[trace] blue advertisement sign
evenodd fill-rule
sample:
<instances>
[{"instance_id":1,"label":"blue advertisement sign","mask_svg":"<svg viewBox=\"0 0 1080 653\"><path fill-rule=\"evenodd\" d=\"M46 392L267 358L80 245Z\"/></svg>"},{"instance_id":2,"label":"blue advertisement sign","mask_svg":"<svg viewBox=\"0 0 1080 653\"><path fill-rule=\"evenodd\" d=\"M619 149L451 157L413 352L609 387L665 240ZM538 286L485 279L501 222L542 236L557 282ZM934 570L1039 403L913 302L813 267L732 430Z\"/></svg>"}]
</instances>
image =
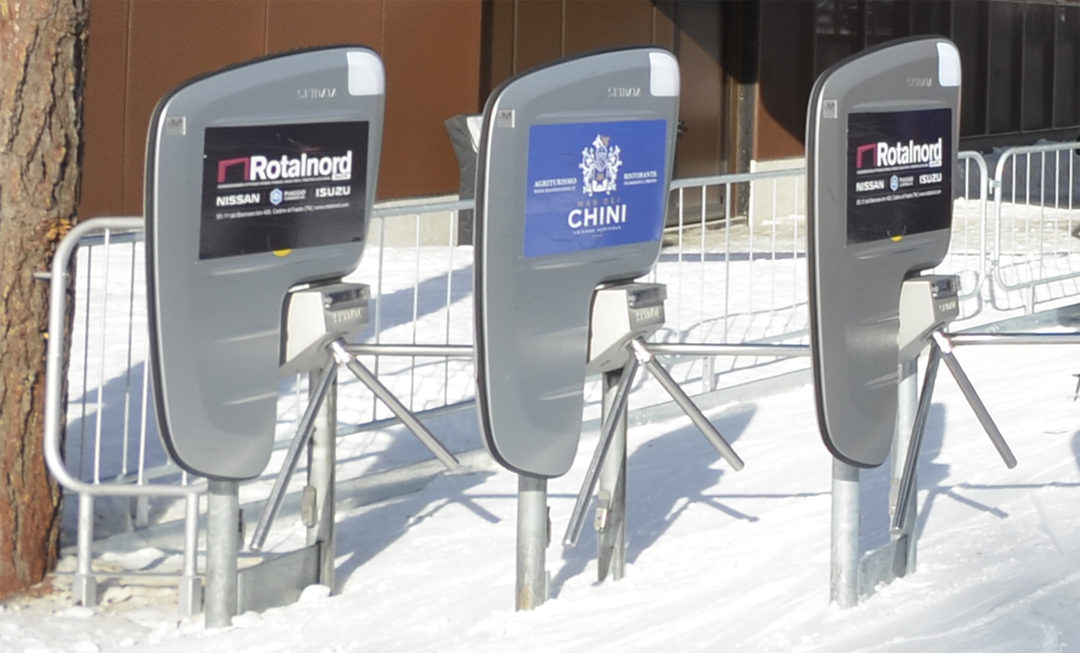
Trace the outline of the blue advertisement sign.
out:
<instances>
[{"instance_id":1,"label":"blue advertisement sign","mask_svg":"<svg viewBox=\"0 0 1080 653\"><path fill-rule=\"evenodd\" d=\"M667 123L664 119L566 124L535 125L530 128L524 234L524 256L532 258L621 245L659 240L663 229L667 183L665 177Z\"/></svg>"}]
</instances>

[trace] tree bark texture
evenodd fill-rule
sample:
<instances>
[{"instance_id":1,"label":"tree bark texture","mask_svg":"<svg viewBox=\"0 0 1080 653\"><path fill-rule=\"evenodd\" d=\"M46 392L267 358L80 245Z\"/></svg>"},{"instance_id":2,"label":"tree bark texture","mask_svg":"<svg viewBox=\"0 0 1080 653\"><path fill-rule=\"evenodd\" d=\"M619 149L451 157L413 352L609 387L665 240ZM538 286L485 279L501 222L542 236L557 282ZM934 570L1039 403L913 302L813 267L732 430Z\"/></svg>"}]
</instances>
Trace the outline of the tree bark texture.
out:
<instances>
[{"instance_id":1,"label":"tree bark texture","mask_svg":"<svg viewBox=\"0 0 1080 653\"><path fill-rule=\"evenodd\" d=\"M87 11L86 0L0 0L0 598L41 581L55 565L59 543L61 493L45 467L42 446L44 394L44 369L48 314L48 284L33 277L34 272L48 271L55 245L74 222L78 190L84 40Z\"/></svg>"}]
</instances>

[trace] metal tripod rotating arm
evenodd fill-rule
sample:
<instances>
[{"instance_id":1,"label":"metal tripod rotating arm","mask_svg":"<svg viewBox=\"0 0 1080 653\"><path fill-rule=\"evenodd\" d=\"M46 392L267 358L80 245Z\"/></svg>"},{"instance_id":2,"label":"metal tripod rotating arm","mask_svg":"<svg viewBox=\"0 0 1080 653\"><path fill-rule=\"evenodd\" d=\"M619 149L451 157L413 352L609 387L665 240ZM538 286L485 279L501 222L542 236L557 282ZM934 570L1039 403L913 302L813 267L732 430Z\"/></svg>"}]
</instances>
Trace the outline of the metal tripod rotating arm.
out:
<instances>
[{"instance_id":1,"label":"metal tripod rotating arm","mask_svg":"<svg viewBox=\"0 0 1080 653\"><path fill-rule=\"evenodd\" d=\"M937 330L931 335L934 344L941 352L942 357L965 397L1007 467L1011 469L1016 466L1017 461L997 426L952 352L952 345L944 331Z\"/></svg>"},{"instance_id":2,"label":"metal tripod rotating arm","mask_svg":"<svg viewBox=\"0 0 1080 653\"><path fill-rule=\"evenodd\" d=\"M333 356L328 355L309 400L308 406L302 416L280 472L277 477L262 514L254 532L250 546L252 550L260 550L264 545L273 521L280 510L285 491L298 463L300 453L310 440L314 429L316 417L336 377L337 369Z\"/></svg>"},{"instance_id":3,"label":"metal tripod rotating arm","mask_svg":"<svg viewBox=\"0 0 1080 653\"><path fill-rule=\"evenodd\" d=\"M609 416L602 426L600 438L579 492L563 541L564 546L571 547L576 545L582 528L586 508L597 484L599 472L606 457L620 419L624 419L631 385L639 365L637 357L631 357L623 368L616 394Z\"/></svg>"},{"instance_id":4,"label":"metal tripod rotating arm","mask_svg":"<svg viewBox=\"0 0 1080 653\"><path fill-rule=\"evenodd\" d=\"M941 329L932 332L929 337L929 357L923 385L915 418L912 435L896 500L891 527L894 532L901 532L905 527L912 494L914 490L914 481L917 462L934 389L939 362L943 360L1006 466L1011 469L1016 466L1017 460L953 353L952 343Z\"/></svg>"},{"instance_id":5,"label":"metal tripod rotating arm","mask_svg":"<svg viewBox=\"0 0 1080 653\"><path fill-rule=\"evenodd\" d=\"M635 338L630 343L635 356L649 371L657 380L726 461L738 472L744 467L744 463L729 444L685 393L662 365L655 358L642 338Z\"/></svg>"},{"instance_id":6,"label":"metal tripod rotating arm","mask_svg":"<svg viewBox=\"0 0 1080 653\"><path fill-rule=\"evenodd\" d=\"M915 476L919 454L931 403L941 356L941 352L935 343L931 342L925 375L914 420L910 442L907 453L894 508L891 528L894 533L901 533L905 528L914 487Z\"/></svg>"}]
</instances>

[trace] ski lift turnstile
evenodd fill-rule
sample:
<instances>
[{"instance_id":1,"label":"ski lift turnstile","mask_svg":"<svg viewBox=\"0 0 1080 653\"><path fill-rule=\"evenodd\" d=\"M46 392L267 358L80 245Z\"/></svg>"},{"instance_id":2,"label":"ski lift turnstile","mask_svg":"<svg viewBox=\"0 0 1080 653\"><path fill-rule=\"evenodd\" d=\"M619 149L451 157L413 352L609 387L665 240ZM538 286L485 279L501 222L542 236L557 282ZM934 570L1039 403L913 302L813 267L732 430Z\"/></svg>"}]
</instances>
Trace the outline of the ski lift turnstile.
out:
<instances>
[{"instance_id":1,"label":"ski lift turnstile","mask_svg":"<svg viewBox=\"0 0 1080 653\"><path fill-rule=\"evenodd\" d=\"M156 108L148 136L146 200L150 364L159 430L172 459L187 472L208 478L206 626L225 626L239 609L260 609L292 600L308 583L333 583L333 491L336 412L334 386L339 363L354 373L448 466L457 466L454 458L344 347L342 338L368 322L368 287L341 281L360 261L373 202L383 124L385 89L383 63L372 50L347 46L302 51L255 60L188 82L164 97ZM274 445L279 374L310 372L309 402L258 530L254 549L260 547L302 449L308 447L310 461L302 511L308 528L308 547L238 570L241 531L238 482L262 473Z\"/></svg>"},{"instance_id":2,"label":"ski lift turnstile","mask_svg":"<svg viewBox=\"0 0 1080 653\"><path fill-rule=\"evenodd\" d=\"M648 367L737 467L742 463L650 354L644 339L663 322L663 286L632 283L651 269L659 254L676 131L679 90L679 66L670 52L656 48L629 48L566 59L512 78L492 94L485 109L478 162L475 268L477 403L486 446L499 463L518 474L516 607L529 610L547 599L545 551L551 537L547 506L547 479L565 474L573 461L580 435L585 373L603 373L605 388L602 434L567 536L574 540L595 483L601 483L601 566L621 572L625 539L625 407L632 379L639 363Z\"/></svg>"},{"instance_id":3,"label":"ski lift turnstile","mask_svg":"<svg viewBox=\"0 0 1080 653\"><path fill-rule=\"evenodd\" d=\"M958 142L960 63L956 47L944 38L916 38L887 43L849 58L823 73L811 93L807 129L811 352L818 417L823 439L833 457L831 599L844 607L852 605L876 586L915 569L914 509L915 468L940 360L944 360L1007 466L1015 466L1015 459L953 354L945 328L958 312L958 278L922 273L942 262L948 248L952 214L952 179ZM891 457L894 464L890 502L893 516L886 544L872 551L861 551L859 468L879 467ZM929 346L929 357L922 390L917 389L917 357Z\"/></svg>"}]
</instances>

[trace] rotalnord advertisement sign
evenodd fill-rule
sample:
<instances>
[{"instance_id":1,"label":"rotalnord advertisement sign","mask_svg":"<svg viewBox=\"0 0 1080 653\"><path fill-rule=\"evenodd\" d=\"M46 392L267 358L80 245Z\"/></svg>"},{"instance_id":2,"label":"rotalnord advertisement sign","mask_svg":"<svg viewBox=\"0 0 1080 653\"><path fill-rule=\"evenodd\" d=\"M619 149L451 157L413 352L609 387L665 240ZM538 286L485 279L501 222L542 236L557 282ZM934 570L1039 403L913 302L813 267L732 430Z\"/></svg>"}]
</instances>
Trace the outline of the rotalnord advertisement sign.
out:
<instances>
[{"instance_id":1,"label":"rotalnord advertisement sign","mask_svg":"<svg viewBox=\"0 0 1080 653\"><path fill-rule=\"evenodd\" d=\"M667 193L672 168L679 89L679 68L672 54L659 48L630 48L567 59L515 77L493 92L485 109L478 164L475 281L478 405L486 445L500 464L520 473L549 478L566 473L573 459L580 433L592 294L600 284L632 280L650 271L659 255Z\"/></svg>"},{"instance_id":2,"label":"rotalnord advertisement sign","mask_svg":"<svg viewBox=\"0 0 1080 653\"><path fill-rule=\"evenodd\" d=\"M818 417L824 442L835 457L849 464L867 467L882 464L890 452L895 431L899 381L899 296L903 281L941 263L948 249L952 214L953 191L952 178L956 163L961 73L958 50L944 38L917 38L887 43L845 60L823 73L812 91L807 121L809 298L811 318L811 346Z\"/></svg>"},{"instance_id":3,"label":"rotalnord advertisement sign","mask_svg":"<svg viewBox=\"0 0 1080 653\"><path fill-rule=\"evenodd\" d=\"M358 206L362 211L366 181L368 123L360 122L319 123L210 128L205 131L202 206L200 225L200 259L293 249L362 240L364 222L356 220ZM251 228L252 220L260 225L258 229Z\"/></svg>"},{"instance_id":4,"label":"rotalnord advertisement sign","mask_svg":"<svg viewBox=\"0 0 1080 653\"><path fill-rule=\"evenodd\" d=\"M214 479L237 480L256 476L264 469L273 447L279 370L285 350L282 336L285 295L295 286L337 281L356 267L361 257L374 194L382 132L385 82L382 62L374 52L362 47L335 47L296 52L252 61L192 81L165 95L154 112L148 142L146 183L147 259L149 289L150 365L159 429L172 458L186 471Z\"/></svg>"},{"instance_id":5,"label":"rotalnord advertisement sign","mask_svg":"<svg viewBox=\"0 0 1080 653\"><path fill-rule=\"evenodd\" d=\"M855 185L847 194L847 243L851 245L885 239L898 240L904 236L947 228L951 215L951 170L944 167L952 158L952 112L948 109L933 110L851 114L848 121L848 180Z\"/></svg>"}]
</instances>

